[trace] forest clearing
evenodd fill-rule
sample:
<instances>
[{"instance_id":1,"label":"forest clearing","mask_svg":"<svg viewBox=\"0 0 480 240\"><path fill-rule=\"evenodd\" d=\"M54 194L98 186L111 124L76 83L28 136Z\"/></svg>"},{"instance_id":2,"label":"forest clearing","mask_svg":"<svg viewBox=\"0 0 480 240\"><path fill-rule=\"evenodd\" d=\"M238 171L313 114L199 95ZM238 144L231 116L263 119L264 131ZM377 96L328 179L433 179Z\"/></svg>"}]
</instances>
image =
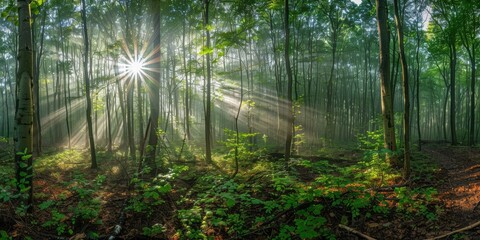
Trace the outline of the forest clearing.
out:
<instances>
[{"instance_id":1,"label":"forest clearing","mask_svg":"<svg viewBox=\"0 0 480 240\"><path fill-rule=\"evenodd\" d=\"M71 0L0 0L0 239L341 239L480 239L480 120L477 67L480 32L480 1L472 0Z\"/></svg>"}]
</instances>

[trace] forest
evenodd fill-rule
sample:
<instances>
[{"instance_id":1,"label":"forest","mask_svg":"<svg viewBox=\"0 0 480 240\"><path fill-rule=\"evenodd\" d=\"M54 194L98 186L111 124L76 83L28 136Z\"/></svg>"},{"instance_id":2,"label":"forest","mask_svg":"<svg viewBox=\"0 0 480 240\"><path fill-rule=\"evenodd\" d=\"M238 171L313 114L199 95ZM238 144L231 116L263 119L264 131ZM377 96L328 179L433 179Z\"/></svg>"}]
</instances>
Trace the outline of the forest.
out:
<instances>
[{"instance_id":1,"label":"forest","mask_svg":"<svg viewBox=\"0 0 480 240\"><path fill-rule=\"evenodd\" d=\"M0 239L415 239L480 239L480 115L476 68L480 43L480 1L474 0L70 0L0 0Z\"/></svg>"}]
</instances>

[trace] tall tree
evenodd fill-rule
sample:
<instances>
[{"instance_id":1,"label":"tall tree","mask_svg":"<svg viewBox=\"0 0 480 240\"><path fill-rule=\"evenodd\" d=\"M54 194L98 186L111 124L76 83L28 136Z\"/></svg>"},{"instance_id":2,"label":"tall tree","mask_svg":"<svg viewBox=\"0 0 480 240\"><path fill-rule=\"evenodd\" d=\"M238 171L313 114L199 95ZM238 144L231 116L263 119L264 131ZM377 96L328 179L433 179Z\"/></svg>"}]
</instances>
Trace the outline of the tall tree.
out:
<instances>
[{"instance_id":1,"label":"tall tree","mask_svg":"<svg viewBox=\"0 0 480 240\"><path fill-rule=\"evenodd\" d=\"M150 100L150 123L148 145L148 149L146 152L146 164L152 169L154 173L157 171L157 168L155 159L158 142L158 134L157 136L158 129L159 113L160 109L159 104L160 98L159 94L160 90L160 75L158 63L157 61L154 61L154 66L151 67L154 73L153 76L148 83ZM160 7L158 1L154 0L150 0L150 5L153 16L153 23L154 29L153 42L155 59L160 59L160 25L161 21L160 14Z\"/></svg>"},{"instance_id":2,"label":"tall tree","mask_svg":"<svg viewBox=\"0 0 480 240\"><path fill-rule=\"evenodd\" d=\"M206 69L205 89L206 93L205 106L205 146L206 162L210 163L212 161L211 156L211 145L212 141L211 132L212 134L211 125L211 52L210 54L211 45L210 32L211 26L209 26L209 8L210 0L204 0L204 21L203 23L206 36Z\"/></svg>"},{"instance_id":3,"label":"tall tree","mask_svg":"<svg viewBox=\"0 0 480 240\"><path fill-rule=\"evenodd\" d=\"M388 10L387 1L383 0L376 0L376 6L377 26L379 38L379 50L380 78L381 100L382 114L384 134L384 148L392 151L396 151L396 144L394 124L393 99L391 93L390 64L389 34L388 19ZM393 165L397 164L394 156L389 153L388 161Z\"/></svg>"},{"instance_id":4,"label":"tall tree","mask_svg":"<svg viewBox=\"0 0 480 240\"><path fill-rule=\"evenodd\" d=\"M29 212L33 211L32 202L32 195L33 191L32 176L33 172L32 165L33 137L33 88L34 66L34 59L32 35L32 22L29 0L18 0L19 32L18 41L18 67L16 83L16 100L15 123L15 163L17 187L20 192L27 190L26 199L22 199Z\"/></svg>"},{"instance_id":5,"label":"tall tree","mask_svg":"<svg viewBox=\"0 0 480 240\"><path fill-rule=\"evenodd\" d=\"M284 57L287 76L287 91L286 108L285 106L287 124L286 129L285 155L285 161L288 163L291 153L292 138L293 133L294 121L294 115L292 103L293 78L290 63L290 52L289 54L290 46L290 38L289 15L289 0L284 0L284 22L285 44Z\"/></svg>"},{"instance_id":6,"label":"tall tree","mask_svg":"<svg viewBox=\"0 0 480 240\"><path fill-rule=\"evenodd\" d=\"M91 162L91 168L93 169L97 168L96 154L93 130L92 116L92 103L90 91L89 65L89 41L86 18L86 5L85 0L82 0L82 8L81 13L83 29L84 50L83 69L83 75L85 83L86 95L86 100L87 104L86 109L86 114L88 133L89 144L90 148Z\"/></svg>"},{"instance_id":7,"label":"tall tree","mask_svg":"<svg viewBox=\"0 0 480 240\"><path fill-rule=\"evenodd\" d=\"M402 75L402 80L403 100L404 104L403 123L404 162L403 169L403 178L408 179L410 175L410 107L409 84L408 67L405 52L404 45L404 41L403 24L399 9L399 0L394 0L394 11L395 21L397 33L397 37L399 50Z\"/></svg>"},{"instance_id":8,"label":"tall tree","mask_svg":"<svg viewBox=\"0 0 480 240\"><path fill-rule=\"evenodd\" d=\"M450 1L436 0L431 0L433 12L432 19L435 24L434 29L440 30L439 33L441 42L448 46L449 68L449 76L450 84L449 82L450 92L450 127L451 141L452 145L458 145L456 126L456 76L457 54L457 41L459 20L457 15L458 11L457 6L454 2Z\"/></svg>"},{"instance_id":9,"label":"tall tree","mask_svg":"<svg viewBox=\"0 0 480 240\"><path fill-rule=\"evenodd\" d=\"M470 0L465 0L460 5L460 18L463 23L461 27L460 35L462 44L466 50L470 63L470 69L471 73L470 78L470 120L468 132L468 144L471 146L475 145L476 141L475 136L475 112L476 104L475 100L476 92L475 88L476 84L476 50L480 43L478 36L480 32L480 26L479 22L480 18L478 11L480 8L480 4L478 1Z\"/></svg>"}]
</instances>

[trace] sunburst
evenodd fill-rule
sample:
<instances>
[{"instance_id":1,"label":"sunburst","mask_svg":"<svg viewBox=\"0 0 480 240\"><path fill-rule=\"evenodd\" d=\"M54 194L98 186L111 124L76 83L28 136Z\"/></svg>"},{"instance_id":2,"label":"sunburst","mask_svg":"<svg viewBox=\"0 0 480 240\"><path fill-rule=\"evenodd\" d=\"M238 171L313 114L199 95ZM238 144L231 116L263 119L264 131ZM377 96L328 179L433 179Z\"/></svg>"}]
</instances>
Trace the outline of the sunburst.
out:
<instances>
[{"instance_id":1,"label":"sunburst","mask_svg":"<svg viewBox=\"0 0 480 240\"><path fill-rule=\"evenodd\" d=\"M133 45L133 53L130 49L125 41L123 41L122 48L125 54L122 55L120 59L120 63L118 64L120 71L119 75L117 76L120 80L127 81L130 83L135 82L138 80L146 81L155 82L152 73L161 71L157 65L160 61L157 53L161 50L159 46L150 47L149 49L150 42L146 42L140 50L136 41Z\"/></svg>"}]
</instances>

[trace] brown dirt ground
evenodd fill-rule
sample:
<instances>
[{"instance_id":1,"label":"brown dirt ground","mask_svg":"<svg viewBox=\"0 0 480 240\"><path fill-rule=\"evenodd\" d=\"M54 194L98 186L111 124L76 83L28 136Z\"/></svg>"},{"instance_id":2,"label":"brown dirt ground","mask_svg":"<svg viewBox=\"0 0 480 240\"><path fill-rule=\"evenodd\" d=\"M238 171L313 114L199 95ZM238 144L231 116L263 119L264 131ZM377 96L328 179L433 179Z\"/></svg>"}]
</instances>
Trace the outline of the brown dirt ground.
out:
<instances>
[{"instance_id":1,"label":"brown dirt ground","mask_svg":"<svg viewBox=\"0 0 480 240\"><path fill-rule=\"evenodd\" d=\"M443 208L436 221L428 221L414 217L411 219L397 219L393 216L382 218L377 218L359 225L357 229L369 236L379 239L425 239L443 235L470 225L480 220L480 149L468 147L454 146L444 143L428 143L422 146L422 154L431 162L437 165L439 169L432 179L422 179L416 180L410 183L410 187L433 187L437 189L438 193L438 200L437 204ZM480 239L480 226L466 231L448 236L442 239L462 239L466 240ZM350 235L346 239L360 239L356 236Z\"/></svg>"}]
</instances>

